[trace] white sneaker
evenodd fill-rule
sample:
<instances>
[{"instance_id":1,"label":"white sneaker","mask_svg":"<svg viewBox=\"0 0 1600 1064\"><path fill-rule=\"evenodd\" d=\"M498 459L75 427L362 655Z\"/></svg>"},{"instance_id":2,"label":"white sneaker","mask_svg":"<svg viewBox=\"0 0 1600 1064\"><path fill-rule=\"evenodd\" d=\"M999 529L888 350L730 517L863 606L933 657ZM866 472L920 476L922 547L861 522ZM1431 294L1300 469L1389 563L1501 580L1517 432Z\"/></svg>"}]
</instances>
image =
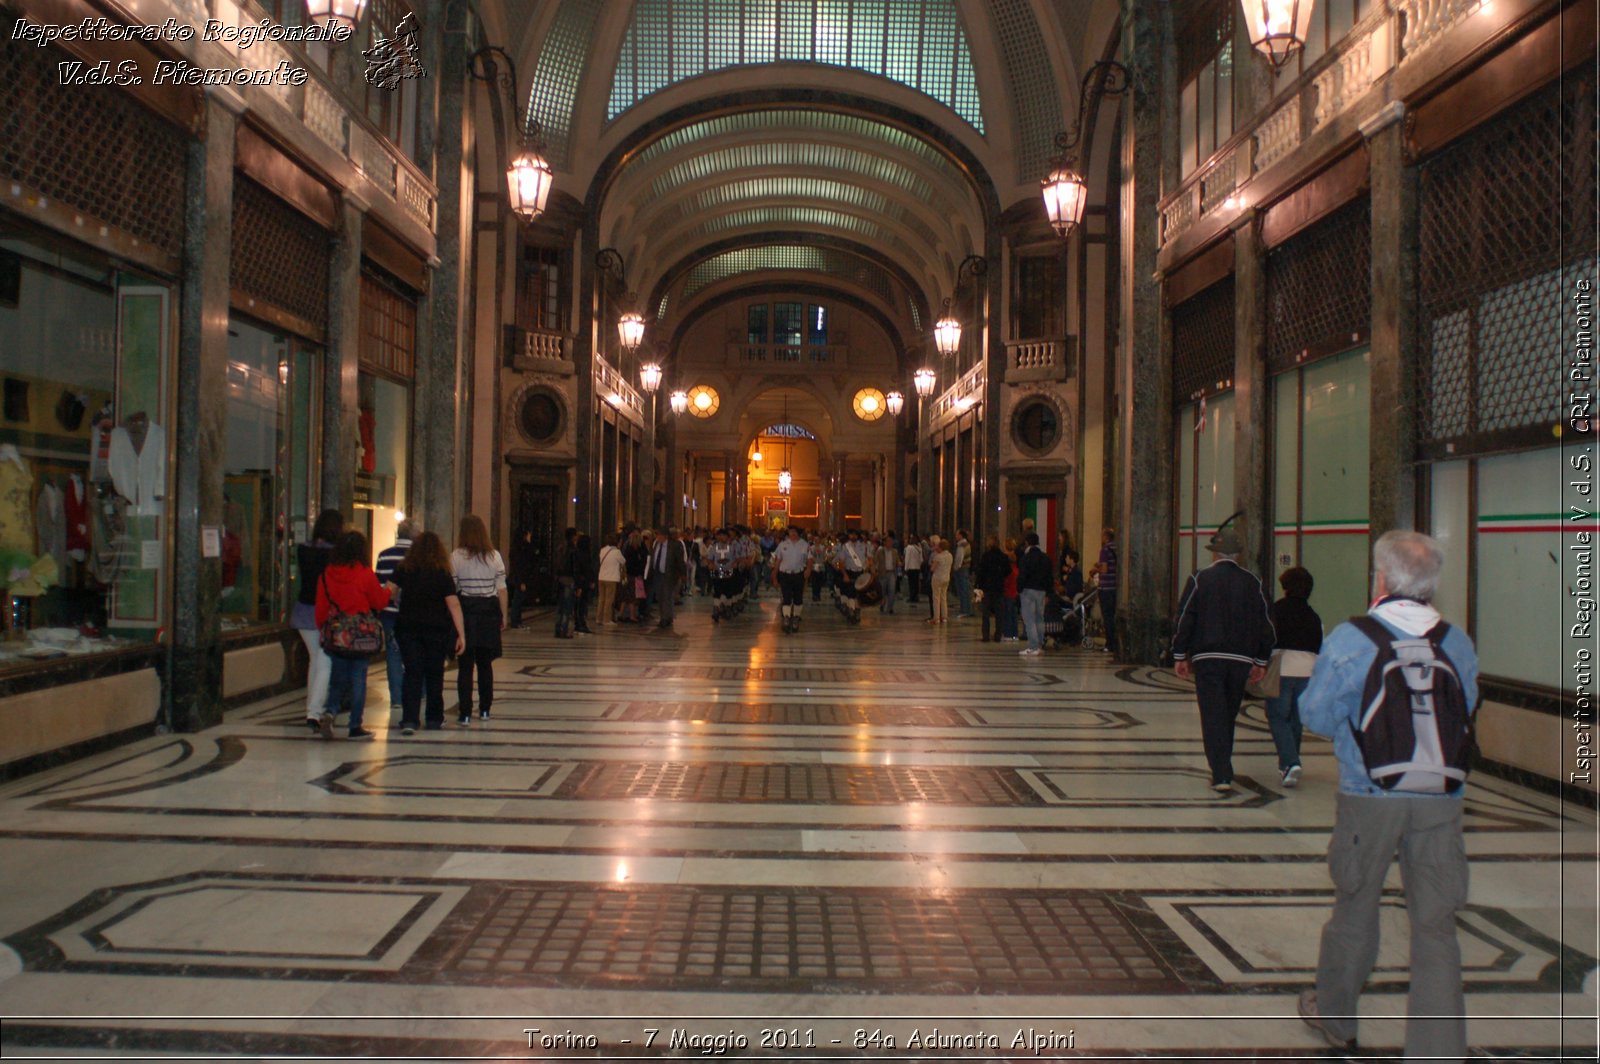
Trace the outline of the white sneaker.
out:
<instances>
[{"instance_id":1,"label":"white sneaker","mask_svg":"<svg viewBox=\"0 0 1600 1064\"><path fill-rule=\"evenodd\" d=\"M1025 648L1019 652L1019 656L1026 656L1030 657L1035 656L1041 656L1042 651L1038 649L1029 648Z\"/></svg>"},{"instance_id":2,"label":"white sneaker","mask_svg":"<svg viewBox=\"0 0 1600 1064\"><path fill-rule=\"evenodd\" d=\"M1281 781L1284 788L1288 789L1292 789L1296 787L1301 774L1302 768L1300 764L1296 764L1291 766L1283 772Z\"/></svg>"},{"instance_id":3,"label":"white sneaker","mask_svg":"<svg viewBox=\"0 0 1600 1064\"><path fill-rule=\"evenodd\" d=\"M1220 795L1227 795L1233 793L1234 789L1234 785L1230 782L1219 782L1213 784L1211 789Z\"/></svg>"}]
</instances>

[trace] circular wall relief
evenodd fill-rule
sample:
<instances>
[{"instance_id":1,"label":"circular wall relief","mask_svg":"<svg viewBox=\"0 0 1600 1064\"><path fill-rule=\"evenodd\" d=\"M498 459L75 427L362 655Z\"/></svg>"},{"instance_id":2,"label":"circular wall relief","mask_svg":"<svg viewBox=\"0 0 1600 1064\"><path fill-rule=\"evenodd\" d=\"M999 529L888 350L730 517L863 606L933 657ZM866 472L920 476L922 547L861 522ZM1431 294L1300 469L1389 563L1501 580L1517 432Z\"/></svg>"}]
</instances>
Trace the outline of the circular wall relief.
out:
<instances>
[{"instance_id":1,"label":"circular wall relief","mask_svg":"<svg viewBox=\"0 0 1600 1064\"><path fill-rule=\"evenodd\" d=\"M864 421L875 421L883 417L887 410L887 404L885 394L877 388L861 388L853 398L853 409L857 417Z\"/></svg>"},{"instance_id":2,"label":"circular wall relief","mask_svg":"<svg viewBox=\"0 0 1600 1064\"><path fill-rule=\"evenodd\" d=\"M524 437L534 444L545 444L555 441L562 434L564 419L563 404L555 393L547 389L535 388L526 392L519 400L517 410L517 424Z\"/></svg>"},{"instance_id":3,"label":"circular wall relief","mask_svg":"<svg viewBox=\"0 0 1600 1064\"><path fill-rule=\"evenodd\" d=\"M1012 432L1013 440L1019 450L1032 457L1040 457L1053 450L1063 435L1063 419L1056 404L1044 396L1034 396L1023 401L1014 412L1012 419Z\"/></svg>"}]
</instances>

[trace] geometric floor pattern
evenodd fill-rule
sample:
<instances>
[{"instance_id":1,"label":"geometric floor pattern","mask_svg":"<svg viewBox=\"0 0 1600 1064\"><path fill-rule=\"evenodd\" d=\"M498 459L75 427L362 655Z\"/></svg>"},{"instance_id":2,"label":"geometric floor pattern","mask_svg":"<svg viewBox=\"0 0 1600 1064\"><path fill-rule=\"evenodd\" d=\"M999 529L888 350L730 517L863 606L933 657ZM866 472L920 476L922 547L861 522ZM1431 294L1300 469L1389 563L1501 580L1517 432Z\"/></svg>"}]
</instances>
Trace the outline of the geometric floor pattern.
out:
<instances>
[{"instance_id":1,"label":"geometric floor pattern","mask_svg":"<svg viewBox=\"0 0 1600 1064\"><path fill-rule=\"evenodd\" d=\"M1258 703L1240 721L1234 795L1209 792L1191 687L1164 670L1121 667L1082 649L1019 659L1016 644L980 644L973 620L930 629L913 606L848 627L828 608L809 606L802 634L781 634L771 600L716 628L692 599L671 634L628 627L556 642L543 618L505 640L492 723L405 738L386 726L382 670L373 671L367 717L377 741L328 743L304 732L302 700L292 694L240 709L205 734L158 737L0 786L0 1053L6 1058L638 1059L673 1056L779 1059L1328 1059L1321 1042L1294 1017L1294 998L1313 980L1318 936L1333 896L1324 860L1337 780L1329 744L1307 736L1301 786L1284 791ZM1594 1059L1596 1042L1596 818L1590 810L1480 774L1470 781L1465 820L1472 889L1458 924L1473 1054L1488 1059ZM1407 929L1403 886L1395 869L1383 899L1381 956L1361 1005L1361 1059L1387 1059L1404 1038Z\"/></svg>"}]
</instances>

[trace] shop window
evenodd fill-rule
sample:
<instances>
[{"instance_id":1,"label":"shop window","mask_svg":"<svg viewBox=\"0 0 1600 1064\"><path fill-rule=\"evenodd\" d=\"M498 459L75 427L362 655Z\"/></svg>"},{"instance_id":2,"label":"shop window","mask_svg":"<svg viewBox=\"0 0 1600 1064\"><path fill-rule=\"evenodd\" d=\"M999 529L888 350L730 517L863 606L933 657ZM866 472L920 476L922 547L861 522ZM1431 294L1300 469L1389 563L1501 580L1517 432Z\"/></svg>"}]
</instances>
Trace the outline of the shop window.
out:
<instances>
[{"instance_id":1,"label":"shop window","mask_svg":"<svg viewBox=\"0 0 1600 1064\"><path fill-rule=\"evenodd\" d=\"M358 379L359 409L358 465L355 480L355 514L357 527L367 534L374 554L395 543L397 523L405 518L410 454L411 414L411 389L409 385L369 373L361 373Z\"/></svg>"},{"instance_id":2,"label":"shop window","mask_svg":"<svg viewBox=\"0 0 1600 1064\"><path fill-rule=\"evenodd\" d=\"M167 624L169 418L168 369L174 296L167 286L80 259L65 248L8 237L0 240L0 275L9 277L0 307L0 575L7 607L1 614L0 668L154 642Z\"/></svg>"},{"instance_id":3,"label":"shop window","mask_svg":"<svg viewBox=\"0 0 1600 1064\"><path fill-rule=\"evenodd\" d=\"M807 340L810 345L817 346L825 346L828 342L828 332L827 309L820 305L812 305L808 306L807 323Z\"/></svg>"},{"instance_id":4,"label":"shop window","mask_svg":"<svg viewBox=\"0 0 1600 1064\"><path fill-rule=\"evenodd\" d=\"M361 308L362 328L360 358L364 364L376 370L408 378L414 375L417 323L416 299L401 291L398 285L392 285L365 271L362 275Z\"/></svg>"},{"instance_id":5,"label":"shop window","mask_svg":"<svg viewBox=\"0 0 1600 1064\"><path fill-rule=\"evenodd\" d=\"M749 305L747 309L747 342L751 344L765 344L768 340L768 305L763 303Z\"/></svg>"},{"instance_id":6,"label":"shop window","mask_svg":"<svg viewBox=\"0 0 1600 1064\"><path fill-rule=\"evenodd\" d=\"M1179 34L1180 127L1181 173L1186 176L1202 164L1233 135L1235 123L1234 48L1234 10L1239 0L1206 0L1198 6Z\"/></svg>"},{"instance_id":7,"label":"shop window","mask_svg":"<svg viewBox=\"0 0 1600 1064\"><path fill-rule=\"evenodd\" d=\"M1234 463L1235 402L1233 392L1227 391L1197 403L1187 404L1178 411L1178 506L1176 594L1189 574L1211 563L1211 557L1202 548L1219 525L1235 512Z\"/></svg>"},{"instance_id":8,"label":"shop window","mask_svg":"<svg viewBox=\"0 0 1600 1064\"><path fill-rule=\"evenodd\" d=\"M1310 571L1316 583L1313 605L1331 628L1336 620L1366 612L1369 587L1370 356L1363 347L1273 377L1273 577L1296 564Z\"/></svg>"},{"instance_id":9,"label":"shop window","mask_svg":"<svg viewBox=\"0 0 1600 1064\"><path fill-rule=\"evenodd\" d=\"M776 303L773 307L774 328L773 333L773 343L777 345L799 347L804 341L805 322L804 317L804 303Z\"/></svg>"},{"instance_id":10,"label":"shop window","mask_svg":"<svg viewBox=\"0 0 1600 1064\"><path fill-rule=\"evenodd\" d=\"M309 345L236 316L230 321L224 454L224 505L221 550L221 593L218 606L226 628L280 622L286 617L290 595L297 587L290 547L307 536L316 505L313 495L318 478L315 433L321 358Z\"/></svg>"},{"instance_id":11,"label":"shop window","mask_svg":"<svg viewBox=\"0 0 1600 1064\"><path fill-rule=\"evenodd\" d=\"M1065 335L1063 259L1058 255L1028 256L1017 259L1012 295L1013 305L1014 339L1058 338Z\"/></svg>"},{"instance_id":12,"label":"shop window","mask_svg":"<svg viewBox=\"0 0 1600 1064\"><path fill-rule=\"evenodd\" d=\"M1013 416L1013 438L1019 449L1031 456L1038 457L1048 453L1055 445L1061 436L1060 417L1054 405L1041 397L1024 402Z\"/></svg>"},{"instance_id":13,"label":"shop window","mask_svg":"<svg viewBox=\"0 0 1600 1064\"><path fill-rule=\"evenodd\" d=\"M558 248L530 247L524 249L523 320L526 328L553 331L565 331L564 302L562 288L562 250Z\"/></svg>"},{"instance_id":14,"label":"shop window","mask_svg":"<svg viewBox=\"0 0 1600 1064\"><path fill-rule=\"evenodd\" d=\"M1563 636L1579 623L1579 596L1573 593L1577 561L1572 550L1564 549L1558 487L1571 475L1560 448L1551 448L1434 464L1430 470L1431 532L1444 548L1445 568L1435 603L1447 620L1467 628L1475 636L1481 671L1487 677L1550 688L1574 689L1576 672L1562 666ZM1514 638L1498 631L1504 618L1548 618L1550 623L1524 624ZM1558 625L1551 614L1554 602L1562 602L1563 621Z\"/></svg>"}]
</instances>

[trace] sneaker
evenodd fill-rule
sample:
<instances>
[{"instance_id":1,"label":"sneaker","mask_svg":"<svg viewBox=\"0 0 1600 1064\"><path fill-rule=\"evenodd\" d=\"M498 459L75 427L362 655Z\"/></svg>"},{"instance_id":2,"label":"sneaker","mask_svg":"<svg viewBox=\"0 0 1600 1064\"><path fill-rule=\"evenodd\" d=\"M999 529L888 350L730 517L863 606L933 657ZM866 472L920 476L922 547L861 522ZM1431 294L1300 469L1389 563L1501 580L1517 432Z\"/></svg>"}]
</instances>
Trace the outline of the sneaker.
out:
<instances>
[{"instance_id":1,"label":"sneaker","mask_svg":"<svg viewBox=\"0 0 1600 1064\"><path fill-rule=\"evenodd\" d=\"M334 718L333 714L323 714L317 721L319 734L323 739L330 740L334 738L333 732Z\"/></svg>"},{"instance_id":2,"label":"sneaker","mask_svg":"<svg viewBox=\"0 0 1600 1064\"><path fill-rule=\"evenodd\" d=\"M1350 1051L1356 1049L1356 1040L1352 1038L1341 1038L1330 1031L1320 1013L1315 989L1309 989L1302 992L1298 1000L1298 1013L1306 1025L1319 1033L1330 1047L1342 1051Z\"/></svg>"},{"instance_id":3,"label":"sneaker","mask_svg":"<svg viewBox=\"0 0 1600 1064\"><path fill-rule=\"evenodd\" d=\"M471 716L458 716L457 723L459 727L469 727L471 722Z\"/></svg>"},{"instance_id":4,"label":"sneaker","mask_svg":"<svg viewBox=\"0 0 1600 1064\"><path fill-rule=\"evenodd\" d=\"M410 737L414 735L416 730L415 726L410 724L405 724L400 728L401 735L405 737Z\"/></svg>"},{"instance_id":5,"label":"sneaker","mask_svg":"<svg viewBox=\"0 0 1600 1064\"><path fill-rule=\"evenodd\" d=\"M310 731L314 734L319 734L321 730L320 718L314 717L307 717L306 723Z\"/></svg>"},{"instance_id":6,"label":"sneaker","mask_svg":"<svg viewBox=\"0 0 1600 1064\"><path fill-rule=\"evenodd\" d=\"M1215 792L1221 795L1233 794L1234 788L1232 781L1220 781L1213 784L1211 789Z\"/></svg>"},{"instance_id":7,"label":"sneaker","mask_svg":"<svg viewBox=\"0 0 1600 1064\"><path fill-rule=\"evenodd\" d=\"M368 729L358 727L350 730L347 737L352 740L370 740L375 737L374 733Z\"/></svg>"},{"instance_id":8,"label":"sneaker","mask_svg":"<svg viewBox=\"0 0 1600 1064\"><path fill-rule=\"evenodd\" d=\"M1301 774L1302 768L1300 764L1295 764L1283 771L1281 782L1283 787L1287 789L1292 789L1296 787Z\"/></svg>"},{"instance_id":9,"label":"sneaker","mask_svg":"<svg viewBox=\"0 0 1600 1064\"><path fill-rule=\"evenodd\" d=\"M487 710L480 710L478 717L479 721L487 722L490 718L490 712Z\"/></svg>"},{"instance_id":10,"label":"sneaker","mask_svg":"<svg viewBox=\"0 0 1600 1064\"><path fill-rule=\"evenodd\" d=\"M1035 656L1039 656L1043 653L1040 649L1030 648L1025 648L1019 652L1019 656L1026 656L1030 657Z\"/></svg>"}]
</instances>

